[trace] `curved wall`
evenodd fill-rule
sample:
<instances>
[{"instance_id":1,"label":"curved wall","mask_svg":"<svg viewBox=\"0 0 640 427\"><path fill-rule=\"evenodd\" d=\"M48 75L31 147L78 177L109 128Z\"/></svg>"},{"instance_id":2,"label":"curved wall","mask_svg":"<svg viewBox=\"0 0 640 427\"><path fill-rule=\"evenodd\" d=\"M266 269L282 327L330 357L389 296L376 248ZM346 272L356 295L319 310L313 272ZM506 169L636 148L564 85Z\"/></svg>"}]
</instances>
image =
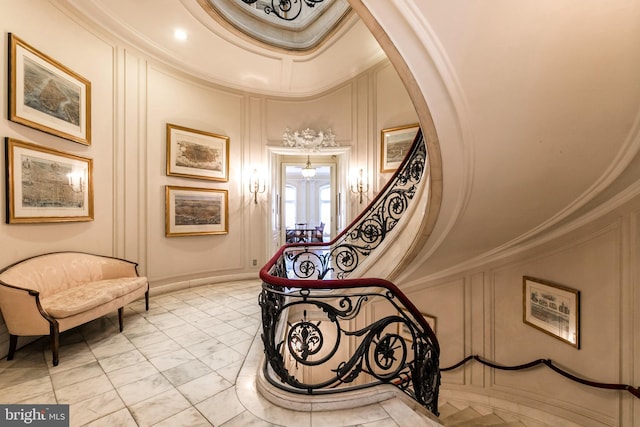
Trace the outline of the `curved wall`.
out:
<instances>
[{"instance_id":1,"label":"curved wall","mask_svg":"<svg viewBox=\"0 0 640 427\"><path fill-rule=\"evenodd\" d=\"M426 102L438 134L442 156L443 188L441 211L430 238L408 268L395 280L422 311L437 318L436 332L442 348L442 366L448 366L473 353L500 364L515 365L546 357L576 374L595 381L640 385L640 318L639 267L640 171L638 167L640 86L632 74L640 71L640 57L630 43L640 35L639 4L622 0L606 6L597 2L500 2L479 4L461 1L400 0L392 3L365 0L352 2L386 50L395 50L410 75L402 75L405 81L413 80L420 91L410 91L415 103ZM490 406L493 399L505 399L515 413L531 407L527 414L544 422L544 412L556 414L581 425L633 426L640 420L640 402L628 394L579 386L543 367L521 373L503 372L472 364L443 375L443 394ZM580 290L581 347L576 349L523 323L523 276L528 275Z\"/></svg>"},{"instance_id":2,"label":"curved wall","mask_svg":"<svg viewBox=\"0 0 640 427\"><path fill-rule=\"evenodd\" d=\"M0 224L0 265L4 266L31 255L60 250L78 250L126 258L140 263L140 273L149 277L152 293L210 282L257 276L258 269L269 258L267 238L270 194L260 195L257 206L247 190L247 175L257 166L267 168L269 156L268 145L281 145L281 135L285 128L332 128L340 144L351 148L351 166L369 169L371 194L384 185L388 176L378 174L380 129L415 123L416 115L407 93L389 62L383 61L354 78L318 95L294 98L279 97L240 91L208 83L151 59L140 51L101 31L58 3L44 0L21 2L0 0L0 27L6 40L0 48L0 57L7 58L7 33L14 33L28 43L89 80L92 88L92 145L84 146L12 122L4 118L0 120L0 134L93 159L95 217L93 221L68 223ZM166 123L230 136L230 174L228 183L166 176ZM224 235L175 237L165 237L165 185L223 189L229 194L229 233ZM356 196L348 196L352 216L360 209ZM7 117L7 103L3 102L0 106L1 117ZM3 162L0 173L6 174Z\"/></svg>"}]
</instances>

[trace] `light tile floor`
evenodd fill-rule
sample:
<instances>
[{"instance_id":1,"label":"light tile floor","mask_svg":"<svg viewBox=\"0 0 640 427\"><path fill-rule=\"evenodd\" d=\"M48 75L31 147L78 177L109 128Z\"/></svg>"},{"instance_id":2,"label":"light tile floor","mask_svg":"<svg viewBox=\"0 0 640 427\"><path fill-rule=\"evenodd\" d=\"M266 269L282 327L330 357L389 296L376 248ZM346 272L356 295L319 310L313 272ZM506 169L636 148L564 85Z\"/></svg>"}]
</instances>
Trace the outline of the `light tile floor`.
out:
<instances>
[{"instance_id":1,"label":"light tile floor","mask_svg":"<svg viewBox=\"0 0 640 427\"><path fill-rule=\"evenodd\" d=\"M260 323L260 309L258 305L260 281L253 280L202 286L151 297L150 310L145 312L142 300L125 307L124 332L118 333L116 314L96 320L61 335L60 362L57 367L52 367L49 339L44 337L18 350L13 361L0 360L0 402L34 404L66 403L70 405L70 421L72 426L226 426L268 426L273 425L316 426L362 425L367 427L398 426L381 404L350 410L311 413L297 412L273 406L258 395L255 386L255 370L262 352L258 337L253 346ZM251 357L253 373L241 373Z\"/></svg>"}]
</instances>

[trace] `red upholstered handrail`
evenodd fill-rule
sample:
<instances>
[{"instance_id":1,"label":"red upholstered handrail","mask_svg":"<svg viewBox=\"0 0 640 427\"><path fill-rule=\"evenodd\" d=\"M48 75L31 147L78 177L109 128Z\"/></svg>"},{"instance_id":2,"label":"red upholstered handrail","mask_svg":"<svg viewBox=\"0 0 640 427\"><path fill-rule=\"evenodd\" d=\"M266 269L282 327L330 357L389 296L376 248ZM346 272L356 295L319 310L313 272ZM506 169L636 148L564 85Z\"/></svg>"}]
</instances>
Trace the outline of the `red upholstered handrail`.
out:
<instances>
[{"instance_id":1,"label":"red upholstered handrail","mask_svg":"<svg viewBox=\"0 0 640 427\"><path fill-rule=\"evenodd\" d=\"M269 273L276 263L284 254L285 249L292 245L287 245L280 248L276 253L263 267L260 271L259 275L262 281L269 284L286 288L313 289L349 289L373 287L380 287L386 289L394 295L414 317L433 342L439 354L439 346L438 341L434 333L424 317L407 296L393 283L384 279L376 278L362 278L335 280L295 280L274 276Z\"/></svg>"}]
</instances>

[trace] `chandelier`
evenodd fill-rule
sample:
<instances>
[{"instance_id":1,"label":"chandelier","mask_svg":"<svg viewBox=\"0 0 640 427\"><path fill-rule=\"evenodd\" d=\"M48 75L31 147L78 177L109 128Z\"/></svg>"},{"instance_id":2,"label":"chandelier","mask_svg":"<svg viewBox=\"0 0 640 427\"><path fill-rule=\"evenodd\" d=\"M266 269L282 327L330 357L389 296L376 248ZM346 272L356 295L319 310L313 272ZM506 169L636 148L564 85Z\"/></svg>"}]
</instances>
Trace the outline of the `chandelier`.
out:
<instances>
[{"instance_id":1,"label":"chandelier","mask_svg":"<svg viewBox=\"0 0 640 427\"><path fill-rule=\"evenodd\" d=\"M324 131L316 131L308 128L302 131L297 131L291 132L289 128L287 128L283 134L283 144L286 146L300 148L309 151L318 151L324 147L335 147L339 145L335 140L335 135L330 128Z\"/></svg>"},{"instance_id":2,"label":"chandelier","mask_svg":"<svg viewBox=\"0 0 640 427\"><path fill-rule=\"evenodd\" d=\"M303 176L305 179L309 179L313 178L316 174L316 169L311 166L310 158L308 155L308 159L305 168L303 168L301 172Z\"/></svg>"}]
</instances>

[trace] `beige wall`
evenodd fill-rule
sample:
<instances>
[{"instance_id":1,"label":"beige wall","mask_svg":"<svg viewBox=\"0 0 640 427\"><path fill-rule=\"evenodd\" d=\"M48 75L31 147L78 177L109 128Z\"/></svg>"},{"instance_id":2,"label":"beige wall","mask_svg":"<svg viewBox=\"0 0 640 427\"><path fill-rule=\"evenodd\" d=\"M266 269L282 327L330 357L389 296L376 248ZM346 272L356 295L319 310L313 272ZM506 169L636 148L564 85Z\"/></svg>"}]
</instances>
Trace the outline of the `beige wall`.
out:
<instances>
[{"instance_id":1,"label":"beige wall","mask_svg":"<svg viewBox=\"0 0 640 427\"><path fill-rule=\"evenodd\" d=\"M150 59L140 52L88 26L54 2L39 0L20 2L0 0L0 25L5 41L0 48L0 57L7 58L7 33L11 32L90 81L92 90L92 145L84 146L8 121L6 100L0 104L0 134L94 159L95 220L88 222L25 224L0 224L0 266L5 266L23 258L40 253L63 250L78 250L127 258L140 263L140 271L149 277L153 292L221 280L257 276L258 270L270 256L267 241L268 233L269 195L261 195L259 204L255 205L246 185L247 169L257 166L268 167L269 154L266 145L281 145L281 135L285 128L332 128L342 146L351 147L351 164L370 169L372 193L377 190L380 128L417 122L407 94L390 64L385 62L323 94L308 98L278 98L223 88L193 78ZM224 183L166 176L166 122L231 137L229 181ZM211 236L165 237L165 185L177 185L228 190L229 197L229 234ZM351 199L351 216L357 215L359 207L354 195ZM6 80L6 63L2 68ZM4 162L0 171L4 176Z\"/></svg>"},{"instance_id":2,"label":"beige wall","mask_svg":"<svg viewBox=\"0 0 640 427\"><path fill-rule=\"evenodd\" d=\"M31 1L17 3L4 0L0 2L2 39L0 54L2 58L2 101L0 105L0 136L14 138L81 156L94 158L94 185L95 221L88 223L49 224L25 224L5 225L5 161L1 164L3 181L2 189L3 219L0 228L2 243L0 250L0 264L5 265L32 254L61 249L80 250L86 248L94 252L112 255L116 241L116 228L114 220L116 196L114 192L115 162L114 131L115 115L114 92L115 77L114 73L115 50L113 46L76 24L61 12L47 3ZM53 136L7 120L8 93L5 89L8 80L7 43L9 31L25 41L86 78L92 82L92 145L89 147Z\"/></svg>"},{"instance_id":3,"label":"beige wall","mask_svg":"<svg viewBox=\"0 0 640 427\"><path fill-rule=\"evenodd\" d=\"M483 266L434 280L418 280L404 285L407 293L420 310L437 318L437 335L441 348L441 367L451 366L467 355L478 355L502 365L517 365L540 359L550 359L557 365L586 379L607 383L639 384L638 329L640 325L640 294L637 290L638 257L640 198L636 198L604 217L593 219L575 230L569 226L557 233L557 237L543 243L531 245L504 259L489 261ZM567 380L544 366L520 372L496 371L471 361L464 368L442 374L444 389L486 394L535 407L567 417L583 425L633 425L634 408L639 403L628 393L590 388ZM557 283L580 291L580 350L523 323L523 279L525 275Z\"/></svg>"},{"instance_id":4,"label":"beige wall","mask_svg":"<svg viewBox=\"0 0 640 427\"><path fill-rule=\"evenodd\" d=\"M384 63L328 92L312 98L296 99L276 98L221 88L189 77L152 61L133 49L83 27L46 1L14 2L2 1L3 17L0 22L4 34L11 32L90 80L92 85L92 145L87 147L1 119L0 126L1 136L10 136L94 159L95 221L83 223L16 225L0 224L0 232L5 242L0 263L4 265L37 253L66 249L83 250L125 257L140 262L142 272L150 277L152 287L186 280L236 274L258 274L250 261L257 258L259 267L267 260L264 217L269 206L264 195L259 205L254 205L246 188L246 167L267 166L268 158L267 145L280 145L284 128L333 128L341 145L352 147L352 162L376 172L379 160L379 132L381 128L417 121L408 96L392 67ZM230 136L230 179L225 183L165 176L166 122ZM166 238L164 234L164 185L177 185L224 189L229 192L229 235ZM6 103L2 103L2 116L7 117ZM0 54L6 59L6 42ZM50 30L45 34L38 30L46 26Z\"/></svg>"}]
</instances>

